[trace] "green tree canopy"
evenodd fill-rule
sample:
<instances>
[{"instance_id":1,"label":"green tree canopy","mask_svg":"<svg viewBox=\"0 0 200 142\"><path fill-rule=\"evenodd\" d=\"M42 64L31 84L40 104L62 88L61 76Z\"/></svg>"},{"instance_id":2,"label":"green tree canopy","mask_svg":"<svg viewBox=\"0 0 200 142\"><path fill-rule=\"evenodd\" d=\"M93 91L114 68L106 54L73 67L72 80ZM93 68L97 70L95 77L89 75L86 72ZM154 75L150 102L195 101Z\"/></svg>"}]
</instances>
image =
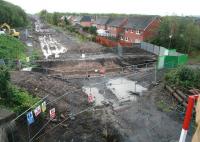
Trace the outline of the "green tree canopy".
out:
<instances>
[{"instance_id":1,"label":"green tree canopy","mask_svg":"<svg viewBox=\"0 0 200 142\"><path fill-rule=\"evenodd\" d=\"M197 50L200 51L200 26L195 23L193 17L187 17L169 16L165 16L167 17L163 17L161 20L160 26L158 30L158 35L151 39L150 41L151 43L166 47L167 48L174 48L181 52L185 53L189 53L197 51Z\"/></svg>"},{"instance_id":2,"label":"green tree canopy","mask_svg":"<svg viewBox=\"0 0 200 142\"><path fill-rule=\"evenodd\" d=\"M8 2L6 2L2 0L0 0L0 25L4 23L6 23L14 27L21 27L26 26L28 22L26 13L18 6L12 4Z\"/></svg>"}]
</instances>

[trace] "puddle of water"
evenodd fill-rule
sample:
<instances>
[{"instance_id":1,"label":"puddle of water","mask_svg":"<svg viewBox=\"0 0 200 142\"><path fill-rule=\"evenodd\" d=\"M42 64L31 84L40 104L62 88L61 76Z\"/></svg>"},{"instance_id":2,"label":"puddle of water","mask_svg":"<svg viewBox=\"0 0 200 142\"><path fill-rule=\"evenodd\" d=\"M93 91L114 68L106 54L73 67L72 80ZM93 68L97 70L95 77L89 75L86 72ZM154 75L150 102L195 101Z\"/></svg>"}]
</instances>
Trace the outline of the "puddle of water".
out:
<instances>
[{"instance_id":1,"label":"puddle of water","mask_svg":"<svg viewBox=\"0 0 200 142\"><path fill-rule=\"evenodd\" d=\"M31 42L27 42L26 44L28 47L32 47L33 46Z\"/></svg>"},{"instance_id":2,"label":"puddle of water","mask_svg":"<svg viewBox=\"0 0 200 142\"><path fill-rule=\"evenodd\" d=\"M107 84L106 83L107 88L111 90L114 95L115 93L115 95L119 101L128 101L128 100L132 101L136 101L137 97L130 92L138 93L142 93L142 92L147 90L147 89L138 84L134 81L129 80L125 78L116 78L118 79L113 79L109 80Z\"/></svg>"},{"instance_id":3,"label":"puddle of water","mask_svg":"<svg viewBox=\"0 0 200 142\"><path fill-rule=\"evenodd\" d=\"M25 68L20 69L23 71L32 71L32 67L29 67Z\"/></svg>"},{"instance_id":4,"label":"puddle of water","mask_svg":"<svg viewBox=\"0 0 200 142\"><path fill-rule=\"evenodd\" d=\"M103 106L102 101L106 101L105 100L104 96L100 93L99 94L99 89L95 87L90 87L92 88L88 87L84 87L86 86L82 87L83 93L84 91L87 95L91 95L94 96L95 100L95 106L102 106L102 104Z\"/></svg>"}]
</instances>

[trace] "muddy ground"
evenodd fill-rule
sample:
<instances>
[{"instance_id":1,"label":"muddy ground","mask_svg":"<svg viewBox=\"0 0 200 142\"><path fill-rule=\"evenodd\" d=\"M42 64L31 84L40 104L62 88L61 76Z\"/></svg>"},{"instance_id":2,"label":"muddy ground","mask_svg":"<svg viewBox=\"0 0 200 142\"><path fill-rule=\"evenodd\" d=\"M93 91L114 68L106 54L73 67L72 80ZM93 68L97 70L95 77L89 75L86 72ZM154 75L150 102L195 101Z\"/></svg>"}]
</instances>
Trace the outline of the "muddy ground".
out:
<instances>
[{"instance_id":1,"label":"muddy ground","mask_svg":"<svg viewBox=\"0 0 200 142\"><path fill-rule=\"evenodd\" d=\"M110 49L89 41L82 41L68 32L62 30L42 23L43 22L36 23L40 26L36 29L35 24L39 19L33 20L33 31L30 30L30 34L34 37L30 40L33 44L33 46L42 56L39 60L31 62L39 67L29 72L20 71L11 73L11 79L14 84L23 88L33 95L41 98L48 95L45 101L49 102L47 108L55 107L57 116L55 120L50 122L35 138L33 141L46 142L112 142L171 142L174 140L178 140L181 130L183 116L175 111L172 112L166 111L167 106L160 105L163 101L170 105L171 100L162 96L167 96L167 92L160 93L164 91L162 85L154 86L155 81L162 81L164 70L156 71L152 63L148 66L139 64L154 62L157 57L137 47L131 48L124 48L123 51ZM42 116L31 128L31 138L42 127L48 122L49 118ZM22 131L21 135L23 142L28 140L27 128L22 118L19 122L18 128ZM89 90L95 95L97 101L93 104L88 103L87 91ZM103 76L98 72L103 67L107 71ZM118 97L123 94L129 97L121 100ZM145 91L137 92L137 87L145 89ZM88 110L73 117L73 115L83 110ZM117 90L121 87L123 92L117 94ZM113 81L119 80L119 84L112 84ZM188 136L187 142L191 141L191 136ZM53 129L58 123L65 121ZM40 40L41 35L46 37ZM127 68L130 66L137 65L132 68ZM75 75L83 76L77 78ZM81 56L84 52L85 57ZM131 87L129 83L134 84ZM108 71L109 67L112 71Z\"/></svg>"},{"instance_id":2,"label":"muddy ground","mask_svg":"<svg viewBox=\"0 0 200 142\"><path fill-rule=\"evenodd\" d=\"M164 101L160 96L163 90L162 86L158 86L143 94L143 96L138 97L137 101L124 103L118 106L112 106L112 105L97 107L96 110L92 110L79 115L73 120L67 120L60 126L45 135L38 140L43 141L62 141L60 142L69 141L111 141L110 138L119 141L123 141L127 142L138 141L144 142L148 139L149 142L167 142L173 140L178 140L183 120L181 114L174 111L170 113L162 110L157 102ZM49 77L39 73L21 72L14 72L12 78L14 83L24 88L28 91L39 96L45 96L51 92L52 95L46 99L50 101L63 94L68 90L72 90L80 87L74 87L77 81L63 81ZM71 113L76 113L90 106L87 101L86 93L81 92L80 92L67 95L60 100L51 105L56 107L59 112L57 118L59 122L50 123L45 130L47 131L52 128L58 123L68 116ZM79 80L76 86L88 85L88 86L97 82L105 82L104 79L92 79L88 80ZM100 85L94 85L101 90L105 90L106 94L105 95L110 99L118 101L114 94ZM148 79L152 77L147 76L139 83L144 84ZM141 80L135 78L133 76L128 79ZM62 113L65 117L60 117ZM187 137L189 142L191 137ZM45 133L44 130L41 134ZM43 89L47 90L49 91L44 91ZM167 96L167 93L163 94ZM45 122L42 123L44 126ZM73 87L70 85L73 84Z\"/></svg>"}]
</instances>

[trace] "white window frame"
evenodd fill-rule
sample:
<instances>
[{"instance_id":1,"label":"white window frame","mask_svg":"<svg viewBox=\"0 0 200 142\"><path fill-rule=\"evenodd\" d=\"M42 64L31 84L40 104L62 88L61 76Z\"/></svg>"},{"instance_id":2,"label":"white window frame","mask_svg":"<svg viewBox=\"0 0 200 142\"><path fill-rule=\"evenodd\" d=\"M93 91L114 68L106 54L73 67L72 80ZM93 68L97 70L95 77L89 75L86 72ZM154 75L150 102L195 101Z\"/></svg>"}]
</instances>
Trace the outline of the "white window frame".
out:
<instances>
[{"instance_id":1,"label":"white window frame","mask_svg":"<svg viewBox=\"0 0 200 142\"><path fill-rule=\"evenodd\" d=\"M141 31L140 30L136 30L136 34L139 35L141 34Z\"/></svg>"},{"instance_id":2,"label":"white window frame","mask_svg":"<svg viewBox=\"0 0 200 142\"><path fill-rule=\"evenodd\" d=\"M128 32L130 30L126 28L125 31L126 32Z\"/></svg>"},{"instance_id":3,"label":"white window frame","mask_svg":"<svg viewBox=\"0 0 200 142\"><path fill-rule=\"evenodd\" d=\"M124 40L123 36L121 36L120 40Z\"/></svg>"},{"instance_id":4,"label":"white window frame","mask_svg":"<svg viewBox=\"0 0 200 142\"><path fill-rule=\"evenodd\" d=\"M131 29L131 33L135 32L133 31L135 30Z\"/></svg>"},{"instance_id":5,"label":"white window frame","mask_svg":"<svg viewBox=\"0 0 200 142\"><path fill-rule=\"evenodd\" d=\"M128 41L128 37L125 37L125 41Z\"/></svg>"}]
</instances>

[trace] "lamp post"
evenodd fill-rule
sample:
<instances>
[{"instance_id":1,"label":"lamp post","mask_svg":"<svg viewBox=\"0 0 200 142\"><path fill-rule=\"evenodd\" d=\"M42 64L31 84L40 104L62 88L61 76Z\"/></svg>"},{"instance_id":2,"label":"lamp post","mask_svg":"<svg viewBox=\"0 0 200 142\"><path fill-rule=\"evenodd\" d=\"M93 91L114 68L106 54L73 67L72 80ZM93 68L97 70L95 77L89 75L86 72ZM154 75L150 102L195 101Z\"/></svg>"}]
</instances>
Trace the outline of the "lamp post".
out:
<instances>
[{"instance_id":1,"label":"lamp post","mask_svg":"<svg viewBox=\"0 0 200 142\"><path fill-rule=\"evenodd\" d=\"M168 46L169 50L171 45L171 40L173 36L172 35L171 33L169 36L170 39L169 44L169 48Z\"/></svg>"}]
</instances>

